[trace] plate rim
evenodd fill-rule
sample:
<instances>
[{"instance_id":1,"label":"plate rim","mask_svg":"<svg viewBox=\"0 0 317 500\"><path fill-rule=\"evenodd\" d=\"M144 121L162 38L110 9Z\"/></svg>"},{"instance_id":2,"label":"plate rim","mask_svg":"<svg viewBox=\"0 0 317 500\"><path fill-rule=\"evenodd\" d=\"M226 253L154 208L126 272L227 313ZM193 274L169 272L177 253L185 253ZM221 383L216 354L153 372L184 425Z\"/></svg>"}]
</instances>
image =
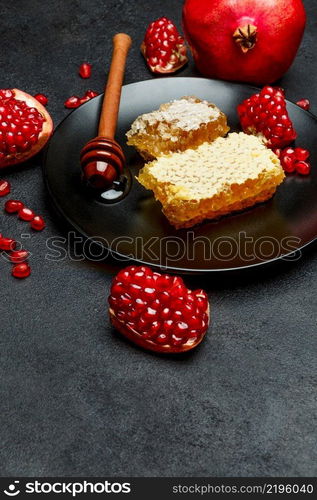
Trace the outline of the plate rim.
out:
<instances>
[{"instance_id":1,"label":"plate rim","mask_svg":"<svg viewBox=\"0 0 317 500\"><path fill-rule=\"evenodd\" d=\"M52 140L57 131L72 114L77 112L90 104L90 101L103 99L104 91L99 95L88 101L79 107L72 110L61 120L55 128L47 146L45 148L42 166L42 171L45 184L54 207L64 219L82 235L87 239L91 239L96 244L108 249L111 256L115 255L127 259L127 261L133 262L162 270L162 269L183 274L199 274L239 272L272 264L279 261L286 261L317 241L317 235L298 248L288 253L273 258L268 260L242 266L229 268L197 269L175 267L171 265L165 266L154 263L147 263L140 259L130 257L117 251L112 250L88 235L78 224L69 218L56 200L49 185L46 164ZM246 83L205 78L198 76L180 77L175 76L166 78L167 77L151 78L126 84L121 88L125 88L142 84L147 83L151 84L158 81L168 81L181 79L184 80L202 80L206 82L210 82L221 83L229 86L233 85L237 87L246 87L258 91L262 91L259 87ZM296 103L286 98L286 103L300 109L317 123L317 116L309 111L299 107Z\"/></svg>"}]
</instances>

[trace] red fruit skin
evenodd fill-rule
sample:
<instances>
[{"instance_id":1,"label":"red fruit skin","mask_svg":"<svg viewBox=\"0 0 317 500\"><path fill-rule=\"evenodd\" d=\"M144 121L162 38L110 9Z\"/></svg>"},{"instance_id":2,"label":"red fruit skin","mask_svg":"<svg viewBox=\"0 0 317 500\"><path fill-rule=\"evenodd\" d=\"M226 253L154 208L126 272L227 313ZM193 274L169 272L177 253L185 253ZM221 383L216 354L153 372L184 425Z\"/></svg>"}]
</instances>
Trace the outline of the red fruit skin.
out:
<instances>
[{"instance_id":1,"label":"red fruit skin","mask_svg":"<svg viewBox=\"0 0 317 500\"><path fill-rule=\"evenodd\" d=\"M26 102L27 106L36 108L38 112L42 114L45 119L43 123L43 127L41 131L37 142L32 146L30 150L13 155L9 158L5 158L0 160L0 168L14 165L25 161L29 159L38 153L46 144L50 138L53 132L53 121L45 107L36 99L32 96L18 89L12 89L15 99Z\"/></svg>"},{"instance_id":2,"label":"red fruit skin","mask_svg":"<svg viewBox=\"0 0 317 500\"><path fill-rule=\"evenodd\" d=\"M150 339L144 339L140 333L139 333L124 322L119 320L114 313L113 309L109 308L109 314L112 325L117 330L121 333L132 342L145 349L150 350L156 352L166 353L170 353L174 354L188 351L194 348L201 343L205 335L205 334L199 338L194 341L189 340L184 344L180 346L164 345L165 344L160 345L151 341ZM210 319L210 307L208 303L208 307L206 311L208 318L208 324Z\"/></svg>"},{"instance_id":3,"label":"red fruit skin","mask_svg":"<svg viewBox=\"0 0 317 500\"><path fill-rule=\"evenodd\" d=\"M272 83L281 77L288 69L292 63L296 54L302 38L306 21L306 16L302 0L185 0L183 11L183 29L193 55L197 68L204 76L260 84ZM233 35L237 29L248 25L255 26L257 31L255 46L244 53L240 45L234 40Z\"/></svg>"}]
</instances>

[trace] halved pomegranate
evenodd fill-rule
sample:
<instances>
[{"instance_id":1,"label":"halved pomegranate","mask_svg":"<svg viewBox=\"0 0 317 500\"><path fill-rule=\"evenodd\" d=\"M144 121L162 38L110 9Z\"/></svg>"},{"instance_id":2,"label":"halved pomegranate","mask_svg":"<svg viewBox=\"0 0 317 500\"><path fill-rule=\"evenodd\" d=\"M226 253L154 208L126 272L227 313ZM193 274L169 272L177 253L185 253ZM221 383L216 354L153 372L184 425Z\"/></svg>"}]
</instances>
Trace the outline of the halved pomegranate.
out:
<instances>
[{"instance_id":1,"label":"halved pomegranate","mask_svg":"<svg viewBox=\"0 0 317 500\"><path fill-rule=\"evenodd\" d=\"M113 281L109 299L109 312L111 321L114 327L131 341L146 349L158 352L171 353L180 353L194 348L202 341L208 329L210 312L207 294L204 290L198 290L192 291L187 288L181 278L158 273L144 266L129 266L119 272Z\"/></svg>"},{"instance_id":2,"label":"halved pomegranate","mask_svg":"<svg viewBox=\"0 0 317 500\"><path fill-rule=\"evenodd\" d=\"M46 108L36 99L32 96L18 89L0 89L0 168L16 164L25 161L33 156L41 150L47 142L51 135L53 130L53 122Z\"/></svg>"},{"instance_id":3,"label":"halved pomegranate","mask_svg":"<svg viewBox=\"0 0 317 500\"><path fill-rule=\"evenodd\" d=\"M174 73L188 62L186 43L171 20L165 17L162 17L150 23L148 27L143 41L141 45L141 51L151 71L155 73L163 74Z\"/></svg>"}]
</instances>

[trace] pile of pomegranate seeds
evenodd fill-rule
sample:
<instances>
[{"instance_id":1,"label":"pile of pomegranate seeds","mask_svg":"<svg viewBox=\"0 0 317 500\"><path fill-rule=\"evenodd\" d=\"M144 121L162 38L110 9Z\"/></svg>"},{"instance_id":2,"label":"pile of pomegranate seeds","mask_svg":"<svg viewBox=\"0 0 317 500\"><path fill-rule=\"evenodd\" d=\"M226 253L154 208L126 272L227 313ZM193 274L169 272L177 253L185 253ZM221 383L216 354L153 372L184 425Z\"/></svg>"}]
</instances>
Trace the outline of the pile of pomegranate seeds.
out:
<instances>
[{"instance_id":1,"label":"pile of pomegranate seeds","mask_svg":"<svg viewBox=\"0 0 317 500\"><path fill-rule=\"evenodd\" d=\"M280 88L274 88L270 86L265 86L260 93L255 94L241 103L238 107L238 114L243 129L246 133L253 134L265 139L266 145L273 148L282 148L294 141L297 135L292 123L287 112L284 91Z\"/></svg>"},{"instance_id":2,"label":"pile of pomegranate seeds","mask_svg":"<svg viewBox=\"0 0 317 500\"><path fill-rule=\"evenodd\" d=\"M86 63L82 63L79 68L79 75L82 77L80 78L87 79L91 77L91 75L92 68L91 64L84 62Z\"/></svg>"},{"instance_id":3,"label":"pile of pomegranate seeds","mask_svg":"<svg viewBox=\"0 0 317 500\"><path fill-rule=\"evenodd\" d=\"M172 21L165 17L161 17L150 24L147 29L144 40L141 46L141 50L151 71L155 73L171 73L176 71L188 62L187 51L184 39L179 33Z\"/></svg>"},{"instance_id":4,"label":"pile of pomegranate seeds","mask_svg":"<svg viewBox=\"0 0 317 500\"><path fill-rule=\"evenodd\" d=\"M9 182L5 180L1 180L0 178L0 197L3 197L9 194L11 190L11 186Z\"/></svg>"},{"instance_id":5,"label":"pile of pomegranate seeds","mask_svg":"<svg viewBox=\"0 0 317 500\"><path fill-rule=\"evenodd\" d=\"M165 352L181 352L191 349L199 344L203 338L207 330L209 322L209 307L207 293L202 290L190 291L185 285L181 278L158 273L144 266L131 266L120 271L113 281L109 299L111 324L132 341L143 347L154 351Z\"/></svg>"},{"instance_id":6,"label":"pile of pomegranate seeds","mask_svg":"<svg viewBox=\"0 0 317 500\"><path fill-rule=\"evenodd\" d=\"M48 103L48 99L46 95L40 93L35 95L34 94L34 98L38 101L44 106L46 106Z\"/></svg>"},{"instance_id":7,"label":"pile of pomegranate seeds","mask_svg":"<svg viewBox=\"0 0 317 500\"><path fill-rule=\"evenodd\" d=\"M41 113L34 107L29 107L26 102L15 98L14 90L6 89L0 89L0 164L7 156L14 155L18 153L24 153L29 150L38 142L39 136L43 128L43 124L45 120Z\"/></svg>"},{"instance_id":8,"label":"pile of pomegranate seeds","mask_svg":"<svg viewBox=\"0 0 317 500\"><path fill-rule=\"evenodd\" d=\"M300 107L305 110L309 110L310 106L310 101L307 99L302 99L296 102L296 104Z\"/></svg>"},{"instance_id":9,"label":"pile of pomegranate seeds","mask_svg":"<svg viewBox=\"0 0 317 500\"><path fill-rule=\"evenodd\" d=\"M99 95L98 93L92 90L87 90L84 95L83 97L73 96L69 97L64 103L65 107L70 109L79 107L82 104L95 97Z\"/></svg>"},{"instance_id":10,"label":"pile of pomegranate seeds","mask_svg":"<svg viewBox=\"0 0 317 500\"><path fill-rule=\"evenodd\" d=\"M281 164L285 172L290 173L295 172L302 175L308 175L311 170L311 164L307 161L311 153L306 149L298 147L294 148L289 147L282 150L273 150L275 154L279 157Z\"/></svg>"}]
</instances>

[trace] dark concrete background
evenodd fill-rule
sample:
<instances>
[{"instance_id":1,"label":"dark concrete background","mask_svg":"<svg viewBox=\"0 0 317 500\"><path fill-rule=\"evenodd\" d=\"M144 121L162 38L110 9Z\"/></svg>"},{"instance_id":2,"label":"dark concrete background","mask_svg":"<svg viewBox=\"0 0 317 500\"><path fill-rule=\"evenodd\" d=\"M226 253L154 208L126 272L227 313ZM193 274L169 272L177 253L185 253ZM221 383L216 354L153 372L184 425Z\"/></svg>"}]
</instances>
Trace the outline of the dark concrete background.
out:
<instances>
[{"instance_id":1,"label":"dark concrete background","mask_svg":"<svg viewBox=\"0 0 317 500\"><path fill-rule=\"evenodd\" d=\"M41 170L37 159L25 167L7 173L6 178L12 182L13 196L23 200L46 219L48 226L44 233L32 234L26 245L32 252L32 278L18 282L10 277L10 265L0 262L1 442L0 459L1 475L40 475L224 476L315 475L317 471L316 452L316 252L313 248L295 265L230 277L188 278L186 283L207 287L212 305L212 325L205 343L191 355L175 359L160 357L144 352L127 343L113 332L107 319L106 300L112 275L118 268L109 262L101 265L67 260L52 263L44 259L46 237L66 234L66 229L52 209L43 185ZM113 32L125 30L136 40L127 65L126 83L151 78L138 49L147 24L156 17L167 15L180 24L181 0L161 0L157 2L122 0L21 0L12 2L1 0L0 51L1 87L19 87L31 93L44 92L50 97L49 107L56 124L68 114L62 104L69 95L88 89L102 91ZM296 62L281 82L291 100L307 97L312 100L312 111L317 113L316 29L317 5L313 0L305 0L309 23ZM18 238L27 230L27 224L0 213L1 232ZM78 65L85 59L93 64L93 76L88 83L77 76ZM194 75L195 71L191 63L180 75Z\"/></svg>"}]
</instances>

